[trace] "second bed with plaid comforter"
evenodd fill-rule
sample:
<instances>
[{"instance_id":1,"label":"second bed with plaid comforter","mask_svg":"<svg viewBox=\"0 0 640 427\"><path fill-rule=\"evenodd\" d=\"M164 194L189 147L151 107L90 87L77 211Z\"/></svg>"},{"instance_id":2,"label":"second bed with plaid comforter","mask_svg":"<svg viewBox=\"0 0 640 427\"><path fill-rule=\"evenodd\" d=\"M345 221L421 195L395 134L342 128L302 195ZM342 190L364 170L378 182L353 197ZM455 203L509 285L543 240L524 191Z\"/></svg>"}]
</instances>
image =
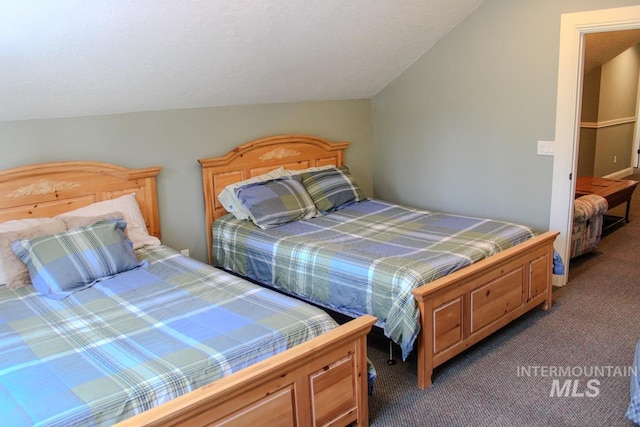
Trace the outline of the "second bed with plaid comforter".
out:
<instances>
[{"instance_id":1,"label":"second bed with plaid comforter","mask_svg":"<svg viewBox=\"0 0 640 427\"><path fill-rule=\"evenodd\" d=\"M172 399L333 329L337 324L318 308L255 285L228 273L179 254L170 248L161 247L137 251L138 258L148 260L148 266L119 274L61 300L42 297L30 286L13 289L0 286L0 406L4 423L11 426L54 425L109 425Z\"/></svg>"},{"instance_id":2,"label":"second bed with plaid comforter","mask_svg":"<svg viewBox=\"0 0 640 427\"><path fill-rule=\"evenodd\" d=\"M411 291L422 285L529 239L536 234L531 228L507 222L431 212L393 204L378 200L366 200L317 218L291 222L275 228L262 230L249 221L236 220L232 215L225 215L214 223L212 252L213 264L314 303L353 317L365 314L375 315L386 336L399 344L406 359L419 332L419 312Z\"/></svg>"}]
</instances>

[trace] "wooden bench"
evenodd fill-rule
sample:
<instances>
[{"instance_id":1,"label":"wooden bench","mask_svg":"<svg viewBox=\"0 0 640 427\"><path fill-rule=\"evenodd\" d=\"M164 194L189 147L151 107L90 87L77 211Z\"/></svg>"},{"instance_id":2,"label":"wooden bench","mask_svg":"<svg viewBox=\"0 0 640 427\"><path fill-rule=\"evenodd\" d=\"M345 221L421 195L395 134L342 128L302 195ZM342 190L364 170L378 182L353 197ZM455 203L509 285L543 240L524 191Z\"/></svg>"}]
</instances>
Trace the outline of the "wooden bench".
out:
<instances>
[{"instance_id":1,"label":"wooden bench","mask_svg":"<svg viewBox=\"0 0 640 427\"><path fill-rule=\"evenodd\" d=\"M607 216L615 221L608 221L607 228L617 224L623 221L629 223L629 215L631 198L634 191L639 182L632 180L610 179L598 177L585 176L577 178L575 196L576 198L588 194L596 194L604 197L607 201L609 209L617 206L626 203L625 217L619 217Z\"/></svg>"}]
</instances>

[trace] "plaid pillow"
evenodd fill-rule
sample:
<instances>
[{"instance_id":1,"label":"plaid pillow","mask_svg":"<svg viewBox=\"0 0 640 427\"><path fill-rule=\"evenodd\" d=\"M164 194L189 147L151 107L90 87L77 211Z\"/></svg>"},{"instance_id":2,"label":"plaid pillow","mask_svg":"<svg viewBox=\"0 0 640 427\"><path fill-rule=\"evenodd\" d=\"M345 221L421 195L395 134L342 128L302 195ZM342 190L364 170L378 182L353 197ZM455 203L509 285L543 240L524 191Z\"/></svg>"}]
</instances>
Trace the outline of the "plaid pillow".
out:
<instances>
[{"instance_id":1,"label":"plaid pillow","mask_svg":"<svg viewBox=\"0 0 640 427\"><path fill-rule=\"evenodd\" d=\"M311 218L317 215L316 207L299 180L299 177L288 177L281 179L273 180L261 183L247 185L236 190L238 198L249 212L251 220L262 229L272 228L293 221Z\"/></svg>"},{"instance_id":2,"label":"plaid pillow","mask_svg":"<svg viewBox=\"0 0 640 427\"><path fill-rule=\"evenodd\" d=\"M314 202L318 210L324 213L334 211L351 203L366 200L366 196L362 192L359 186L353 178L349 170L346 166L341 166L334 168L320 171L301 174L302 182L303 185Z\"/></svg>"},{"instance_id":3,"label":"plaid pillow","mask_svg":"<svg viewBox=\"0 0 640 427\"><path fill-rule=\"evenodd\" d=\"M239 220L250 220L250 213L242 204L238 198L236 193L238 188L251 184L268 181L290 175L282 166L278 168L263 174L225 186L225 188L218 194L218 201L222 204L226 211L232 214Z\"/></svg>"},{"instance_id":4,"label":"plaid pillow","mask_svg":"<svg viewBox=\"0 0 640 427\"><path fill-rule=\"evenodd\" d=\"M127 223L121 219L112 219L95 222L94 224L76 228L68 231L27 240L18 240L12 243L13 252L27 265L34 286L40 293L55 299L62 299L101 280L140 266L133 249L133 243L123 234Z\"/></svg>"}]
</instances>

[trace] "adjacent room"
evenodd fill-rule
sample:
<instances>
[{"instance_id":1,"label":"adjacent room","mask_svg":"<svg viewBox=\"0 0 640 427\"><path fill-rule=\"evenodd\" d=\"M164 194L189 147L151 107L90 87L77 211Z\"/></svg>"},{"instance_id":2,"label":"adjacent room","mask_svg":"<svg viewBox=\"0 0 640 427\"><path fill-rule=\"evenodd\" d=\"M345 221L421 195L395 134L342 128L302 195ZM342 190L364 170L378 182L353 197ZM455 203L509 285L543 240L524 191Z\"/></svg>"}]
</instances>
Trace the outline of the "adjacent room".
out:
<instances>
[{"instance_id":1,"label":"adjacent room","mask_svg":"<svg viewBox=\"0 0 640 427\"><path fill-rule=\"evenodd\" d=\"M637 0L477 0L341 1L337 0L157 1L2 0L0 6L0 340L0 407L12 425L129 425L160 424L425 426L603 425L628 426L640 424L640 325L637 314L640 301L640 161L640 5Z\"/></svg>"}]
</instances>

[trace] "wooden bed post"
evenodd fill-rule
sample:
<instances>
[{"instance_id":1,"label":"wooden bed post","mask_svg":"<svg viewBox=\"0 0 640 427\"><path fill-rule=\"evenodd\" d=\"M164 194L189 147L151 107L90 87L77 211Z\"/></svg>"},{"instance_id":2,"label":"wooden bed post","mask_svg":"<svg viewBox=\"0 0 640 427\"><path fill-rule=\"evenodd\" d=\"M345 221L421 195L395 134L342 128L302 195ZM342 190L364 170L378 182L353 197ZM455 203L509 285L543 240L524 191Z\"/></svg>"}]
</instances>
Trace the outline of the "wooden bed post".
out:
<instances>
[{"instance_id":1,"label":"wooden bed post","mask_svg":"<svg viewBox=\"0 0 640 427\"><path fill-rule=\"evenodd\" d=\"M358 339L356 345L358 349L356 361L358 374L358 383L356 389L356 395L358 400L357 405L357 420L354 426L363 427L367 427L369 423L368 396L368 370L367 347L367 340L366 335L361 335Z\"/></svg>"},{"instance_id":2,"label":"wooden bed post","mask_svg":"<svg viewBox=\"0 0 640 427\"><path fill-rule=\"evenodd\" d=\"M416 298L420 313L421 325L421 336L416 339L417 347L417 375L418 387L421 389L426 389L432 384L433 362L433 348L430 349L426 347L433 346L433 317L424 314L433 312L431 300L420 299Z\"/></svg>"}]
</instances>

